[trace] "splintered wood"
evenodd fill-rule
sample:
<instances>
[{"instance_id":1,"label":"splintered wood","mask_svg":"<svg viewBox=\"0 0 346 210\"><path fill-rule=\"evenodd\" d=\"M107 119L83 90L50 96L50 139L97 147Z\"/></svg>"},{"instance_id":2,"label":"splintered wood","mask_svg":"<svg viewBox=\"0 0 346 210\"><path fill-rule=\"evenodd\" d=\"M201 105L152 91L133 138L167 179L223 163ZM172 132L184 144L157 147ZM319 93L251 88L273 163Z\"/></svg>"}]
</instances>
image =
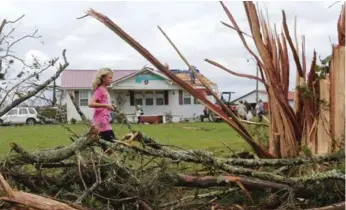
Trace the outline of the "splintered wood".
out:
<instances>
[{"instance_id":1,"label":"splintered wood","mask_svg":"<svg viewBox=\"0 0 346 210\"><path fill-rule=\"evenodd\" d=\"M303 151L313 154L323 154L339 150L344 138L345 132L345 81L344 50L345 40L345 5L343 5L338 21L337 27L339 46L334 47L330 75L326 72L327 78L323 79L318 71L317 60L317 54L314 50L313 59L308 71L307 66L305 43L305 38L303 35L300 44L298 42L295 19L294 33L290 32L287 22L285 12L282 10L282 32L278 34L275 24L272 29L268 19L263 15L262 11L256 9L254 3L250 2L243 2L249 24L251 31L249 37L253 39L258 52L259 57L250 49L244 37L244 34L237 24L234 17L225 4L221 2L223 8L233 26L223 23L225 25L236 30L245 47L256 60L261 70L261 74L262 78L258 78L265 86L267 90L270 119L269 136L269 152L275 157L294 157L298 155ZM290 65L288 47L292 54L294 65L293 71L296 71L294 102L294 107L290 106L287 99L288 95L290 72ZM207 62L237 76L243 76L228 69L213 61L206 59ZM290 34L294 35L295 43L294 43ZM253 76L245 75L245 77L253 79Z\"/></svg>"},{"instance_id":2,"label":"splintered wood","mask_svg":"<svg viewBox=\"0 0 346 210\"><path fill-rule=\"evenodd\" d=\"M327 76L326 79L321 79L320 82L320 100L326 102L321 104L318 122L318 125L316 151L317 154L326 154L330 152L331 152L332 141L330 125L330 111L329 107L330 101L330 83L329 76Z\"/></svg>"},{"instance_id":3,"label":"splintered wood","mask_svg":"<svg viewBox=\"0 0 346 210\"><path fill-rule=\"evenodd\" d=\"M33 194L20 191L13 190L4 178L0 172L0 186L1 186L3 191L8 195L6 196L0 197L0 200L7 201L13 204L13 209L23 210L26 209L47 210L47 209L62 210L86 210L88 209L80 206L74 205L74 207L65 203L60 202L56 200L54 200L48 197L45 197ZM0 187L0 192L1 192L1 188Z\"/></svg>"},{"instance_id":4,"label":"splintered wood","mask_svg":"<svg viewBox=\"0 0 346 210\"><path fill-rule=\"evenodd\" d=\"M331 121L332 145L332 151L334 151L341 146L341 144L345 139L345 46L333 46L333 51L330 74L331 80L330 98L331 100L330 109Z\"/></svg>"}]
</instances>

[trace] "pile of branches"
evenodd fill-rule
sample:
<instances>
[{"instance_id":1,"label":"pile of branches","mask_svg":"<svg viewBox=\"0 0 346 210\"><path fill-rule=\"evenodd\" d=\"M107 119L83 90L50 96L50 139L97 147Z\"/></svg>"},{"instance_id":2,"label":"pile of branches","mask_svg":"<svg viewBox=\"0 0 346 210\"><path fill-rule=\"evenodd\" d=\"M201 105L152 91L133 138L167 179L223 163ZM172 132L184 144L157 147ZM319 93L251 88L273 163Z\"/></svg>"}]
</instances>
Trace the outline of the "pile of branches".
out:
<instances>
[{"instance_id":1,"label":"pile of branches","mask_svg":"<svg viewBox=\"0 0 346 210\"><path fill-rule=\"evenodd\" d=\"M65 126L72 134L70 145L31 152L26 151L14 142L10 146L10 153L0 160L0 191L1 209L117 209L282 209L344 209L345 178L344 169L344 151L339 148L324 156L317 156L311 153L299 158L297 142L301 141L305 131L311 129L311 118L297 119L297 114L288 105L284 97L288 90L287 71L288 56L285 41L281 44L279 37L268 30L262 15L258 16L252 2L245 2L244 6L248 15L251 31L262 60L252 53L262 68L260 81L264 82L270 96L271 116L270 129L275 132L270 135L280 137L278 141L270 141L271 149L262 148L241 122L224 104L205 82L160 27L158 27L192 72L214 96L221 106L220 110L191 86L178 78L166 66L162 64L147 50L107 17L93 10L88 11L87 15L97 19L122 38L169 78L197 98L211 110L217 114L241 136L251 147L256 155L255 159L247 159L236 156L232 158L219 157L209 152L197 150L189 150L163 145L139 131L134 131L127 122L130 133L117 141L109 142L99 139L98 133L94 127L90 126L85 134L76 134ZM15 106L31 97L55 80L68 65L64 51L63 55L65 64L60 66L56 74L34 91L15 101L0 112L0 116ZM248 48L243 35L227 8L221 4L234 26L230 26L238 32L244 44ZM100 152L100 144L106 144L114 154ZM299 107L310 112L308 106L311 101L303 102L298 101ZM84 122L89 123L79 107L75 105ZM126 121L125 115L119 114L120 121ZM260 25L266 32L262 39ZM273 78L277 78L281 82L278 86ZM289 34L284 26L286 38ZM273 113L275 103L277 110ZM297 69L300 69L297 61Z\"/></svg>"},{"instance_id":2,"label":"pile of branches","mask_svg":"<svg viewBox=\"0 0 346 210\"><path fill-rule=\"evenodd\" d=\"M10 144L11 150L8 156L0 160L0 173L2 208L33 209L189 209L205 208L224 209L215 205L227 206L231 209L290 209L309 208L324 205L344 206L344 188L345 174L334 168L345 159L344 153L336 153L326 156L316 156L308 158L286 159L260 159L222 158L206 151L175 149L163 145L139 132L131 132L120 140L109 142L99 139L95 128L91 127L88 132L81 135L74 133L71 144L66 146L32 152L27 152L15 143ZM100 151L100 144L106 144L114 154L110 155Z\"/></svg>"}]
</instances>

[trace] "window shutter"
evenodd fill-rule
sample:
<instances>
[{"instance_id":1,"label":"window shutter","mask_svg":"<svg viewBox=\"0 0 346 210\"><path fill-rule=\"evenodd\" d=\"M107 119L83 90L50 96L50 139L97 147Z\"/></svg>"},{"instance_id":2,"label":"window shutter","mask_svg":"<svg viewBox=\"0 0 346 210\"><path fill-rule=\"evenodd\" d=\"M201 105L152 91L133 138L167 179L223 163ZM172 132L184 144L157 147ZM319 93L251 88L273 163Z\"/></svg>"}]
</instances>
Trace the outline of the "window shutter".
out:
<instances>
[{"instance_id":1,"label":"window shutter","mask_svg":"<svg viewBox=\"0 0 346 210\"><path fill-rule=\"evenodd\" d=\"M130 106L134 106L134 91L129 91L130 95Z\"/></svg>"},{"instance_id":2,"label":"window shutter","mask_svg":"<svg viewBox=\"0 0 346 210\"><path fill-rule=\"evenodd\" d=\"M79 91L74 91L74 101L78 107L80 106L79 93Z\"/></svg>"},{"instance_id":3,"label":"window shutter","mask_svg":"<svg viewBox=\"0 0 346 210\"><path fill-rule=\"evenodd\" d=\"M166 105L170 104L169 103L168 91L166 89L164 92L164 104Z\"/></svg>"},{"instance_id":4,"label":"window shutter","mask_svg":"<svg viewBox=\"0 0 346 210\"><path fill-rule=\"evenodd\" d=\"M183 91L181 90L179 90L179 105L183 105Z\"/></svg>"}]
</instances>

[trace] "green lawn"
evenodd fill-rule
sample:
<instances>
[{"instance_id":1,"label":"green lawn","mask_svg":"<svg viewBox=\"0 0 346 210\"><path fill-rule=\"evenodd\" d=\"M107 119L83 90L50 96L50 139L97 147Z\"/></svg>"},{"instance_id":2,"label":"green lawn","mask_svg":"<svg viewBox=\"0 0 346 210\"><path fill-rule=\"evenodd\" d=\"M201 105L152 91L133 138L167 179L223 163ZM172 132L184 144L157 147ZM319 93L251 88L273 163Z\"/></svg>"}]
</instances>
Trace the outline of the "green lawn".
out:
<instances>
[{"instance_id":1,"label":"green lawn","mask_svg":"<svg viewBox=\"0 0 346 210\"><path fill-rule=\"evenodd\" d=\"M245 142L234 132L234 130L224 123L211 123L206 122L202 123L180 123L172 124L150 125L135 125L134 128L143 132L148 135L154 137L159 143L173 145L189 149L203 149L219 153L219 155L226 156L230 154L230 151L220 142L223 142L230 146L233 150L240 151L249 150L249 148ZM9 143L14 142L18 144L28 151L32 151L45 148L53 148L57 146L65 145L71 143L69 139L70 133L60 125L39 125L35 126L10 126L0 127L0 156L3 156L7 154L9 150ZM126 126L114 125L114 130L119 137L129 132ZM82 133L86 130L86 126L78 124L79 125L68 125L72 130L78 133Z\"/></svg>"}]
</instances>

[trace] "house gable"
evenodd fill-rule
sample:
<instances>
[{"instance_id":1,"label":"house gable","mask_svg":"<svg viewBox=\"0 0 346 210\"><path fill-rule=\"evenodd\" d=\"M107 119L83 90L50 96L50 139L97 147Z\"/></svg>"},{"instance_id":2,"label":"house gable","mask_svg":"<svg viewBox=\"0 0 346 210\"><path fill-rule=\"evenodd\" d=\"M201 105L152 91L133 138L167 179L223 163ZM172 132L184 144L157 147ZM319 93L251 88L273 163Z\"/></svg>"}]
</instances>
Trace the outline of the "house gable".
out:
<instances>
[{"instance_id":1,"label":"house gable","mask_svg":"<svg viewBox=\"0 0 346 210\"><path fill-rule=\"evenodd\" d=\"M142 90L166 90L181 89L181 88L170 81L169 79L162 75L150 69L144 69L121 79L113 83L112 86L113 89L121 89Z\"/></svg>"}]
</instances>

